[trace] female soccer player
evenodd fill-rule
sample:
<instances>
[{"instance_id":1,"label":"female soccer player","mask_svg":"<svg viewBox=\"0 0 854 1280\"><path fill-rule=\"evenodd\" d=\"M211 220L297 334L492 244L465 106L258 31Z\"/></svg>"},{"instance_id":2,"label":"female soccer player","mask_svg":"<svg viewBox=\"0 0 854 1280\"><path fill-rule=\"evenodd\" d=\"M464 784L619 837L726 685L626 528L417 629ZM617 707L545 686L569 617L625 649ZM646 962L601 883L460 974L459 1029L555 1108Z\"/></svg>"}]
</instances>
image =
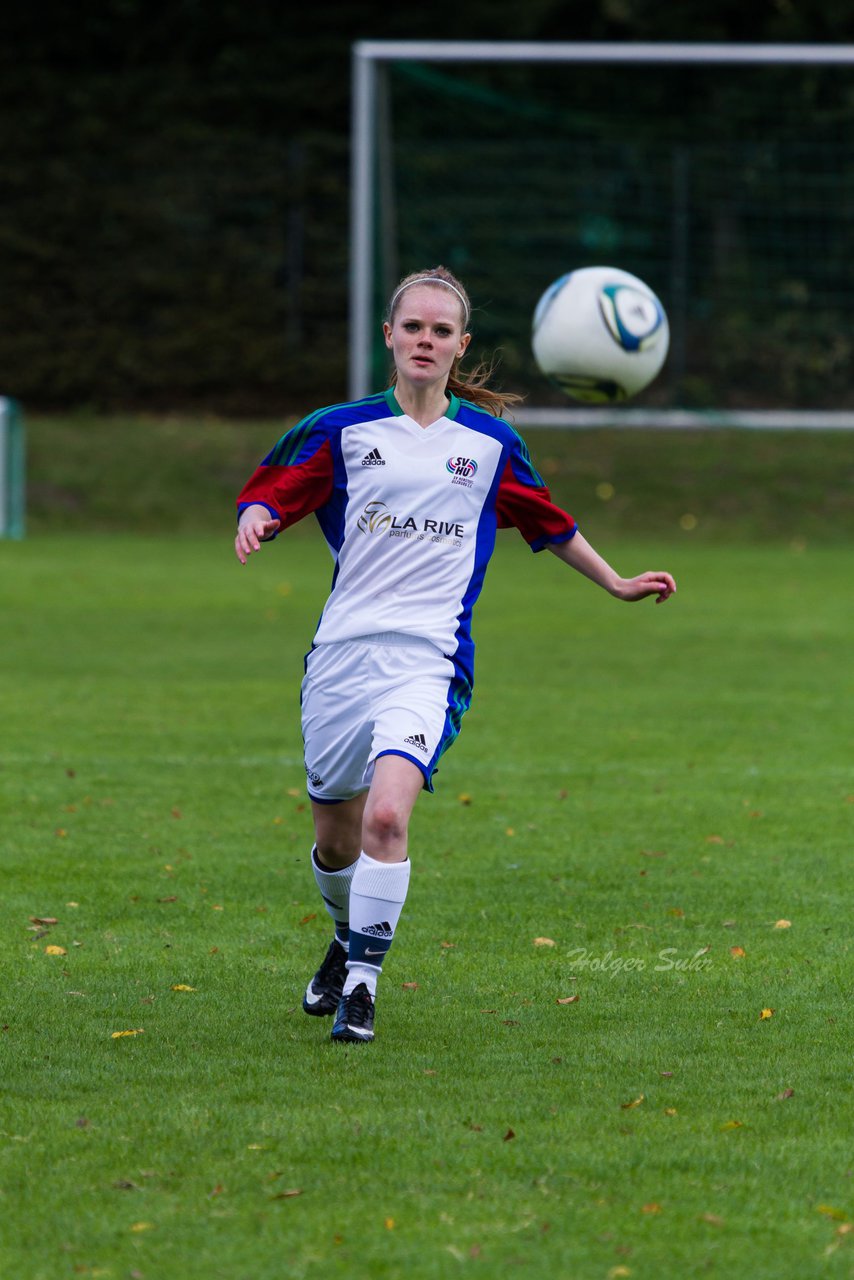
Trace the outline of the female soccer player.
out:
<instances>
[{"instance_id":1,"label":"female soccer player","mask_svg":"<svg viewBox=\"0 0 854 1280\"><path fill-rule=\"evenodd\" d=\"M377 980L403 910L410 874L406 834L411 813L421 790L431 791L438 760L455 739L472 694L474 652L470 624L499 527L515 526L535 552L545 548L620 600L667 599L676 589L671 574L655 571L624 579L586 542L571 516L553 504L520 436L501 416L510 400L487 387L488 369L463 377L458 366L470 343L470 301L460 281L441 265L405 277L391 297L382 331L395 368L390 389L362 400L323 408L305 418L278 442L239 493L236 553L241 564L287 527L314 511L335 560L332 587L306 659L301 704L307 783L314 823L313 872L336 931L326 955L306 990L302 1006L309 1015L334 1015L332 1041L373 1040Z\"/></svg>"}]
</instances>

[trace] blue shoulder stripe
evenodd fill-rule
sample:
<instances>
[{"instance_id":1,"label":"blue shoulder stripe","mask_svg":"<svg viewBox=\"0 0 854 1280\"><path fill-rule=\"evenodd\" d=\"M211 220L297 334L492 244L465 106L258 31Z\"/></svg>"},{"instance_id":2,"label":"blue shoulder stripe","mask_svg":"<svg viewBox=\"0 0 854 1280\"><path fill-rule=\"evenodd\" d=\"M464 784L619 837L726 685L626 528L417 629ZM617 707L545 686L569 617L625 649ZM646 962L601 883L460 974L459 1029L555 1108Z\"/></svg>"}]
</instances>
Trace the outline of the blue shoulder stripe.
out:
<instances>
[{"instance_id":1,"label":"blue shoulder stripe","mask_svg":"<svg viewBox=\"0 0 854 1280\"><path fill-rule=\"evenodd\" d=\"M543 479L535 467L525 441L507 420L495 417L487 411L467 401L460 401L456 419L467 427L481 432L498 441L509 449L514 471L520 480L539 488L546 487Z\"/></svg>"},{"instance_id":2,"label":"blue shoulder stripe","mask_svg":"<svg viewBox=\"0 0 854 1280\"><path fill-rule=\"evenodd\" d=\"M313 433L318 430L326 437L348 426L375 418L388 416L388 406L383 393L352 402L346 402L318 409L304 418L282 437L263 461L263 465L289 466L294 464Z\"/></svg>"}]
</instances>

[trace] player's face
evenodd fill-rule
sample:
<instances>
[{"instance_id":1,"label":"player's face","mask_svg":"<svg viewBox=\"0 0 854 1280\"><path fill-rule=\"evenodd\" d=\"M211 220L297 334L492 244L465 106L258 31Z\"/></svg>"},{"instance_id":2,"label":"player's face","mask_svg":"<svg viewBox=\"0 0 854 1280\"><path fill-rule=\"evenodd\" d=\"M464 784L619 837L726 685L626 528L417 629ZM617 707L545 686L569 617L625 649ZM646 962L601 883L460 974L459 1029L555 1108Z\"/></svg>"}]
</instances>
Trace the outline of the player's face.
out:
<instances>
[{"instance_id":1,"label":"player's face","mask_svg":"<svg viewBox=\"0 0 854 1280\"><path fill-rule=\"evenodd\" d=\"M414 386L445 385L454 360L464 352L470 341L470 335L462 331L462 308L456 296L443 286L421 285L406 289L399 301L392 325L383 324L386 346L392 351L399 379L404 379Z\"/></svg>"}]
</instances>

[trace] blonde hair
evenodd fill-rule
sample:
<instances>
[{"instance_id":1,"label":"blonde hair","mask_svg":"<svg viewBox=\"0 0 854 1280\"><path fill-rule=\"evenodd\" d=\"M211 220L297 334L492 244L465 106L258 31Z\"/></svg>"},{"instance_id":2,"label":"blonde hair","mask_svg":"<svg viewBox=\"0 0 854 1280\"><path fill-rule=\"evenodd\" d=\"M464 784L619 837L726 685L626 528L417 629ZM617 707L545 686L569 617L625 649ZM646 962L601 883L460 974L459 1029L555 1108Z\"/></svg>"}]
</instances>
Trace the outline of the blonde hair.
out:
<instances>
[{"instance_id":1,"label":"blonde hair","mask_svg":"<svg viewBox=\"0 0 854 1280\"><path fill-rule=\"evenodd\" d=\"M459 364L462 357L456 357L451 367L445 390L460 399L467 400L486 410L496 417L503 416L508 406L520 402L524 397L512 393L492 391L487 385L494 372L496 360L481 362L464 376L459 372ZM414 272L402 279L392 294L386 312L385 320L391 327L398 307L399 299L406 289L415 284L434 285L448 288L457 296L461 309L461 320L463 331L467 331L471 313L471 303L465 287L446 267L440 265L429 269ZM392 377L392 385L396 384L397 376L396 370Z\"/></svg>"}]
</instances>

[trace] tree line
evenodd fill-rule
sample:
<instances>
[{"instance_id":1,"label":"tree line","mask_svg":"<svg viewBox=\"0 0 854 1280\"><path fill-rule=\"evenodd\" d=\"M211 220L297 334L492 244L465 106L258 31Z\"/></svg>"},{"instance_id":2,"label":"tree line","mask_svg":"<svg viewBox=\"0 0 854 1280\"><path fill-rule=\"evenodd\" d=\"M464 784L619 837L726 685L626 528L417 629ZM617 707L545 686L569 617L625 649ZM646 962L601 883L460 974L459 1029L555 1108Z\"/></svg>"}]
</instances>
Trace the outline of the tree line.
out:
<instances>
[{"instance_id":1,"label":"tree line","mask_svg":"<svg viewBox=\"0 0 854 1280\"><path fill-rule=\"evenodd\" d=\"M0 180L4 194L0 207L0 392L37 408L193 408L215 413L287 412L306 403L330 402L346 394L350 191L350 61L353 41L366 38L579 40L702 40L843 42L854 38L849 0L725 2L626 0L472 0L462 6L436 2L426 14L389 12L385 3L323 2L294 11L285 3L187 0L94 0L81 6L16 1L0 17ZM466 125L464 105L456 116L434 122L450 139Z\"/></svg>"}]
</instances>

